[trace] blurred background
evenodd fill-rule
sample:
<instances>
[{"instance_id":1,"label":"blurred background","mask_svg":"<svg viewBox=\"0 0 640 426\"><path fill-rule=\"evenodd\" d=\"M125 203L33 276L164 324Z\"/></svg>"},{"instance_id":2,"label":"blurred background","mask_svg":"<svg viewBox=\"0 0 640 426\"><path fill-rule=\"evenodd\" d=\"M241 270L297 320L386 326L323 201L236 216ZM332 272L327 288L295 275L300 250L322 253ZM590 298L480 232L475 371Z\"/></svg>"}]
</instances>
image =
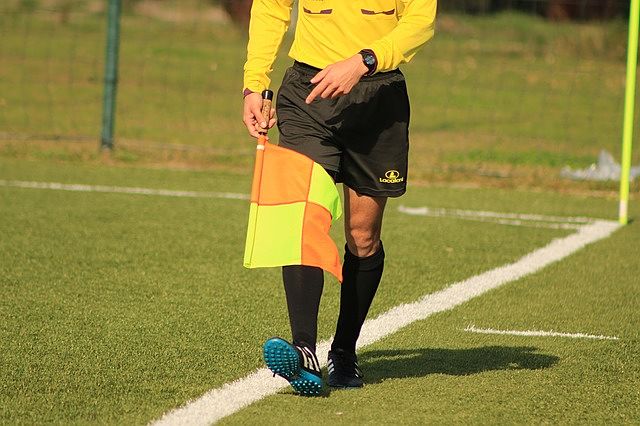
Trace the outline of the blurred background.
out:
<instances>
[{"instance_id":1,"label":"blurred background","mask_svg":"<svg viewBox=\"0 0 640 426\"><path fill-rule=\"evenodd\" d=\"M0 4L0 157L161 167L227 170L250 175L254 146L241 121L243 68L251 0L124 0L121 19L120 58L114 151L106 157L99 152L107 25L107 0L3 0ZM584 181L563 177L562 168L585 169L594 164L603 149L620 162L629 2L621 0L448 0L440 2L436 36L410 65L405 65L412 106L411 143L411 182L417 184L454 183L467 185L601 191L614 195L618 184L611 181ZM285 40L273 74L274 90L290 61L286 54L291 42L291 31ZM632 185L632 192L639 192L637 179ZM637 148L632 164L640 161Z\"/></svg>"}]
</instances>

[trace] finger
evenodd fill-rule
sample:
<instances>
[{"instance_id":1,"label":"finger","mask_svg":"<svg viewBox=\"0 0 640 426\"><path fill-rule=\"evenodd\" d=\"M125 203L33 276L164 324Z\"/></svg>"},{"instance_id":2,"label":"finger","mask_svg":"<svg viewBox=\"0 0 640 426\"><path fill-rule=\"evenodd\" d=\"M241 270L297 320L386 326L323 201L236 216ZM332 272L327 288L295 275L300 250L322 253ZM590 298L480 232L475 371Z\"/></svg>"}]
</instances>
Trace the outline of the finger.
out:
<instances>
[{"instance_id":1,"label":"finger","mask_svg":"<svg viewBox=\"0 0 640 426\"><path fill-rule=\"evenodd\" d=\"M276 124L277 120L275 117L276 110L274 109L276 108L272 108L270 112L270 118L268 127L269 129L273 127Z\"/></svg>"},{"instance_id":2,"label":"finger","mask_svg":"<svg viewBox=\"0 0 640 426\"><path fill-rule=\"evenodd\" d=\"M309 104L319 95L324 91L329 84L328 82L324 81L322 81L314 88L306 99L305 103Z\"/></svg>"},{"instance_id":3,"label":"finger","mask_svg":"<svg viewBox=\"0 0 640 426\"><path fill-rule=\"evenodd\" d=\"M320 96L324 99L329 98L338 88L334 86L329 86L324 90Z\"/></svg>"},{"instance_id":4,"label":"finger","mask_svg":"<svg viewBox=\"0 0 640 426\"><path fill-rule=\"evenodd\" d=\"M337 90L331 94L331 99L334 99L338 97L346 94L346 93L343 89L339 89Z\"/></svg>"},{"instance_id":5,"label":"finger","mask_svg":"<svg viewBox=\"0 0 640 426\"><path fill-rule=\"evenodd\" d=\"M255 119L260 125L263 129L267 127L267 123L265 118L264 118L260 109L261 108L253 107L250 111L252 115L256 118Z\"/></svg>"},{"instance_id":6,"label":"finger","mask_svg":"<svg viewBox=\"0 0 640 426\"><path fill-rule=\"evenodd\" d=\"M254 129L258 134L262 135L266 135L267 130L273 127L274 124L275 126L275 120L270 120L269 124L267 128L264 128L257 123L254 125Z\"/></svg>"},{"instance_id":7,"label":"finger","mask_svg":"<svg viewBox=\"0 0 640 426\"><path fill-rule=\"evenodd\" d=\"M316 74L310 81L311 83L315 84L321 81L326 76L330 69L331 68L325 68Z\"/></svg>"},{"instance_id":8,"label":"finger","mask_svg":"<svg viewBox=\"0 0 640 426\"><path fill-rule=\"evenodd\" d=\"M264 128L259 124L261 123L255 123L254 126L255 131L259 133L263 133L265 132L265 128Z\"/></svg>"},{"instance_id":9,"label":"finger","mask_svg":"<svg viewBox=\"0 0 640 426\"><path fill-rule=\"evenodd\" d=\"M251 137L257 138L260 136L259 132L256 131L254 127L250 126L247 126L247 129Z\"/></svg>"},{"instance_id":10,"label":"finger","mask_svg":"<svg viewBox=\"0 0 640 426\"><path fill-rule=\"evenodd\" d=\"M245 119L245 124L249 133L252 137L257 138L259 137L259 133L255 130L254 125L254 124L250 122L250 120Z\"/></svg>"}]
</instances>

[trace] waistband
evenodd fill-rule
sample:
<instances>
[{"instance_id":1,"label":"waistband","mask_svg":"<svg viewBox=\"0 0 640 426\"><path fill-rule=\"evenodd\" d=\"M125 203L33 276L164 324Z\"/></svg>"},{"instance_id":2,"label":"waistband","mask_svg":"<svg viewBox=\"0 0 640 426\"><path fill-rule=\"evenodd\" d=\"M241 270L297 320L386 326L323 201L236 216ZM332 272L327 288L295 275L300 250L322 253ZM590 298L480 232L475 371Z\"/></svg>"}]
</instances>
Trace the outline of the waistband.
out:
<instances>
[{"instance_id":1,"label":"waistband","mask_svg":"<svg viewBox=\"0 0 640 426\"><path fill-rule=\"evenodd\" d=\"M320 71L321 69L298 61L294 61L292 68L301 74L307 76L312 77ZM390 77L399 75L403 75L399 69L389 71L385 72L380 72L370 76L363 76L360 81L376 81L383 80Z\"/></svg>"}]
</instances>

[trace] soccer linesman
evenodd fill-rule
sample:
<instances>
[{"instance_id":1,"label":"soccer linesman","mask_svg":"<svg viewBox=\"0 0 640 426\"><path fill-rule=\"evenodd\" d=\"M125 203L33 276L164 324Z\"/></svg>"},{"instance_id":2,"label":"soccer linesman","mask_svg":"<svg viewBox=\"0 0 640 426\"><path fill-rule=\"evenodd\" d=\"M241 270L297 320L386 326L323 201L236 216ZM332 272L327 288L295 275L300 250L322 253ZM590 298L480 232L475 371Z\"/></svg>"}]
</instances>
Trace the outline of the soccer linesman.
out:
<instances>
[{"instance_id":1,"label":"soccer linesman","mask_svg":"<svg viewBox=\"0 0 640 426\"><path fill-rule=\"evenodd\" d=\"M298 18L294 41L289 53L295 62L286 72L279 90L276 104L281 146L300 152L322 165L335 180L344 184L346 242L338 322L328 358L329 385L333 387L363 387L363 376L358 366L355 350L360 331L381 279L385 255L380 238L383 214L387 197L399 197L405 192L407 184L409 104L404 76L397 67L411 60L419 49L433 36L437 0L298 0ZM322 387L322 377L315 351L317 336L317 317L323 286L323 270L308 266L284 266L283 278L293 340L293 345L280 338L268 339L263 348L266 364L273 372L286 378L298 394L318 395ZM273 109L269 117L261 116L262 91L270 86L269 74L290 20L294 0L254 0L251 14L247 59L244 70L244 122L253 137L276 123Z\"/></svg>"}]
</instances>

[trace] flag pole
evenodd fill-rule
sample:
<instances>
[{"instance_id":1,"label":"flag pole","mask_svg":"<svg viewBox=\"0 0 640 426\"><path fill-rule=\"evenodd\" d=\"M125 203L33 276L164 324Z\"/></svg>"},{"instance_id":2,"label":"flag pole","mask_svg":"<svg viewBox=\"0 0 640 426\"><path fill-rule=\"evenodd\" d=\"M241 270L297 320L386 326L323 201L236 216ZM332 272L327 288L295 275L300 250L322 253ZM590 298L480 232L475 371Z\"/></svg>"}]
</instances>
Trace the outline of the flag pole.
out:
<instances>
[{"instance_id":1,"label":"flag pole","mask_svg":"<svg viewBox=\"0 0 640 426\"><path fill-rule=\"evenodd\" d=\"M270 114L271 112L274 93L271 90L267 89L262 92L262 101L263 101L261 113L267 125L265 129L259 133L266 139L266 136L269 129ZM258 145L260 145L261 137L258 140Z\"/></svg>"},{"instance_id":2,"label":"flag pole","mask_svg":"<svg viewBox=\"0 0 640 426\"><path fill-rule=\"evenodd\" d=\"M251 201L258 201L258 194L260 187L260 179L262 175L262 166L265 147L266 149L268 127L274 92L267 89L262 92L262 99L263 103L261 112L263 117L267 123L267 127L262 131L261 131L257 141L253 181L252 186Z\"/></svg>"},{"instance_id":3,"label":"flag pole","mask_svg":"<svg viewBox=\"0 0 640 426\"><path fill-rule=\"evenodd\" d=\"M253 254L255 233L255 225L257 221L257 207L260 197L260 192L264 157L267 141L268 123L272 106L273 92L269 90L262 91L263 104L261 113L267 122L267 128L261 131L257 141L256 152L250 199L250 208L244 258L244 267L250 267L248 261L252 258Z\"/></svg>"},{"instance_id":4,"label":"flag pole","mask_svg":"<svg viewBox=\"0 0 640 426\"><path fill-rule=\"evenodd\" d=\"M631 6L629 22L629 30L625 100L624 122L621 166L620 187L619 222L625 226L628 222L628 209L632 145L633 135L634 113L636 81L639 25L640 7L640 0L631 0Z\"/></svg>"}]
</instances>

